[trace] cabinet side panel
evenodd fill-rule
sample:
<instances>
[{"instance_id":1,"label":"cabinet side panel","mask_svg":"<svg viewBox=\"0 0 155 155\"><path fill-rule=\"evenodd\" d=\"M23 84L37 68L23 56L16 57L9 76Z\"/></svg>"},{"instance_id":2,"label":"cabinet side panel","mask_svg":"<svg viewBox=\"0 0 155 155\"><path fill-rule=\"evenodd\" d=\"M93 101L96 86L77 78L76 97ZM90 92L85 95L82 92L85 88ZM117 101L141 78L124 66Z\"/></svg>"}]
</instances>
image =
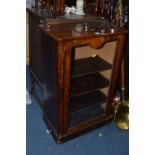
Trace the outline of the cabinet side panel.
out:
<instances>
[{"instance_id":1,"label":"cabinet side panel","mask_svg":"<svg viewBox=\"0 0 155 155\"><path fill-rule=\"evenodd\" d=\"M50 37L43 32L42 33L42 37L43 55L43 61L44 79L43 85L44 91L44 102L45 110L50 120L54 127L55 128L57 128L57 122L58 120L57 115L58 107L57 109L58 103L58 93L57 68L57 42L56 42Z\"/></svg>"},{"instance_id":2,"label":"cabinet side panel","mask_svg":"<svg viewBox=\"0 0 155 155\"><path fill-rule=\"evenodd\" d=\"M30 12L29 13L29 39L30 43L29 41L30 53L30 67L37 76L41 83L43 82L43 74L44 76L43 69L43 65L42 58L43 52L42 54L43 49L42 51L41 37L41 33L39 28L38 27L39 22L40 24L40 19L39 17L35 15Z\"/></svg>"}]
</instances>

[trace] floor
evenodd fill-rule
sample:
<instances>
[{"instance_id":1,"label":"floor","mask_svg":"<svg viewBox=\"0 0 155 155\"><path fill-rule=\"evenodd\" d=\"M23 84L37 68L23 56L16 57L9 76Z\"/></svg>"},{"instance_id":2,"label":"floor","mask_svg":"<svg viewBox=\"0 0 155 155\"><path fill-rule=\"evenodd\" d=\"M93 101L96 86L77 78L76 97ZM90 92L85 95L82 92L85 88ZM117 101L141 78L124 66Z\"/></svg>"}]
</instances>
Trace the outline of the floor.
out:
<instances>
[{"instance_id":1,"label":"floor","mask_svg":"<svg viewBox=\"0 0 155 155\"><path fill-rule=\"evenodd\" d=\"M27 127L26 128L27 132L26 139L26 145L27 155L88 155L86 154L93 155L128 155L129 153L129 130L125 131L118 128L117 128L115 123L113 122L110 124L104 126L81 136L77 137L62 144L56 144L45 124L42 117L43 116L42 111L38 105L33 97L31 97L32 101L32 103L28 105L27 104L26 113L26 123ZM26 67L27 77L27 88L29 91L29 66Z\"/></svg>"}]
</instances>

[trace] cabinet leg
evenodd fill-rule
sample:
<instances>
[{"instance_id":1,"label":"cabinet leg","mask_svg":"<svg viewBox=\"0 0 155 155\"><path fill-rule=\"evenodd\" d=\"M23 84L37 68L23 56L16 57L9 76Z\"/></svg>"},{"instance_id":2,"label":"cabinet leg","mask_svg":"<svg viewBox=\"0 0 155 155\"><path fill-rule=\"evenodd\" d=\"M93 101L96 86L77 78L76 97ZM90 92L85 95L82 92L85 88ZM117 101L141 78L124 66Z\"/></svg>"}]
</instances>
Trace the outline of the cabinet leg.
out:
<instances>
[{"instance_id":1,"label":"cabinet leg","mask_svg":"<svg viewBox=\"0 0 155 155\"><path fill-rule=\"evenodd\" d=\"M43 114L43 119L49 130L54 139L57 144L61 144L63 142L61 136L59 136L55 129L53 127L51 123L48 118L46 113Z\"/></svg>"}]
</instances>

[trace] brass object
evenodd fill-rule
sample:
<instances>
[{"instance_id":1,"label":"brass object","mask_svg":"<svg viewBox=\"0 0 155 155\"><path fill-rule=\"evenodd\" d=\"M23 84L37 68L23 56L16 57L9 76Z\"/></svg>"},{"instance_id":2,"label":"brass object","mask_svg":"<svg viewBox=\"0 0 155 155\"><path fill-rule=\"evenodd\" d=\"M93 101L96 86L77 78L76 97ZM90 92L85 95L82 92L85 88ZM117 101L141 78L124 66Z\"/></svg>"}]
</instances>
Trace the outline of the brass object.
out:
<instances>
[{"instance_id":1,"label":"brass object","mask_svg":"<svg viewBox=\"0 0 155 155\"><path fill-rule=\"evenodd\" d=\"M93 58L97 56L98 55L94 54L92 56Z\"/></svg>"},{"instance_id":2,"label":"brass object","mask_svg":"<svg viewBox=\"0 0 155 155\"><path fill-rule=\"evenodd\" d=\"M115 21L117 26L122 27L123 27L123 1L122 0L118 0L116 5L115 12L115 20L117 21Z\"/></svg>"},{"instance_id":3,"label":"brass object","mask_svg":"<svg viewBox=\"0 0 155 155\"><path fill-rule=\"evenodd\" d=\"M122 100L115 100L118 98L115 98L114 103L116 103L117 107L115 105L116 109L115 107L114 119L118 127L122 129L129 129L129 100L127 100L123 99L126 97L124 97L125 91L124 76L124 58L121 65L121 83L122 87L121 88L122 96ZM115 102L117 101L120 103Z\"/></svg>"},{"instance_id":4,"label":"brass object","mask_svg":"<svg viewBox=\"0 0 155 155\"><path fill-rule=\"evenodd\" d=\"M115 121L118 127L122 129L129 129L129 101L128 100L126 101L122 101L118 107L115 114Z\"/></svg>"},{"instance_id":5,"label":"brass object","mask_svg":"<svg viewBox=\"0 0 155 155\"><path fill-rule=\"evenodd\" d=\"M124 95L125 87L122 87L122 98L123 98L119 105L118 106L115 112L115 116L114 119L118 127L122 129L129 129L129 102L128 100L124 100Z\"/></svg>"}]
</instances>

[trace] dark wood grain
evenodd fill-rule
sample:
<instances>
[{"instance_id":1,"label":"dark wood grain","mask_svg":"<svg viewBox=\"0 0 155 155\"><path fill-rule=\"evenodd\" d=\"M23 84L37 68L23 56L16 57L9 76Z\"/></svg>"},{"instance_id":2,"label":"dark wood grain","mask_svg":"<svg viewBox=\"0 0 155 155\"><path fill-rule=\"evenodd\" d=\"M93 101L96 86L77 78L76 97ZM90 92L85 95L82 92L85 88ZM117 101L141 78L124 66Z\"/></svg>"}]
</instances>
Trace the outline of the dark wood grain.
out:
<instances>
[{"instance_id":1,"label":"dark wood grain","mask_svg":"<svg viewBox=\"0 0 155 155\"><path fill-rule=\"evenodd\" d=\"M98 73L94 73L96 74L92 74L90 77L89 75L78 78L75 78L71 80L71 97L79 96L84 94L89 93L102 88L109 86L109 80L104 77Z\"/></svg>"},{"instance_id":2,"label":"dark wood grain","mask_svg":"<svg viewBox=\"0 0 155 155\"><path fill-rule=\"evenodd\" d=\"M30 11L30 70L35 74L30 74L32 81L31 83L32 93L43 109L45 121L50 129L52 130L57 143L61 143L65 139L74 136L98 125L107 123L112 120L113 116L112 111L112 101L114 96L116 84L124 52L124 47L127 31L126 29L116 28L115 32L111 33L109 24L102 20L87 19L87 22L84 22L84 19L70 20L63 22L59 18L57 21L51 16L42 13L38 9L38 13ZM114 61L113 65L109 63L97 56L92 59L90 57L78 60L74 60L74 52L71 50L77 47L88 46L95 49L100 49L107 43L107 42L116 41L117 43ZM38 98L36 91L34 87L34 82L38 82L40 84L44 95L43 101ZM112 75L110 80L108 80L100 74L100 72L112 69ZM88 26L88 31L77 32L75 28L77 24L82 24ZM108 95L106 96L98 89L109 87ZM40 19L46 20L46 23L40 26ZM105 27L105 33L95 34L95 32L100 32ZM47 24L49 24L49 29L47 29ZM55 23L51 24L53 20Z\"/></svg>"},{"instance_id":3,"label":"dark wood grain","mask_svg":"<svg viewBox=\"0 0 155 155\"><path fill-rule=\"evenodd\" d=\"M116 27L115 32L116 33L111 33L111 27L110 23L106 20L96 19L96 21L92 20L82 23L81 21L77 22L67 23L54 25L52 24L49 29L49 35L50 35L56 40L67 40L80 39L95 38L99 36L102 36L102 40L104 39L104 40L108 37L115 36L119 34L126 33L127 33L126 29L121 29L123 28ZM79 29L79 24L81 30L79 33L77 30L77 25ZM41 28L44 30L47 30L47 28L46 26ZM102 29L105 29L105 31L104 33L100 33ZM86 24L88 28L86 32L85 30L85 26ZM93 42L94 46L96 44L94 43L98 44L97 42ZM101 41L102 44L103 41ZM95 33L98 32L97 34ZM97 40L100 40L101 38L100 39ZM100 48L99 46L98 48Z\"/></svg>"},{"instance_id":4,"label":"dark wood grain","mask_svg":"<svg viewBox=\"0 0 155 155\"><path fill-rule=\"evenodd\" d=\"M30 14L32 13L30 11L29 13L29 38L30 44L29 42L30 54L30 67L35 73L41 82L42 83L43 83L44 77L43 62L42 58L43 54L43 51L41 41L42 39L41 32L38 27L38 25L40 22L40 18L38 16ZM37 51L37 55L36 57L36 53Z\"/></svg>"},{"instance_id":5,"label":"dark wood grain","mask_svg":"<svg viewBox=\"0 0 155 155\"><path fill-rule=\"evenodd\" d=\"M86 109L82 109L82 110L72 114L71 116L70 114L69 123L69 127L74 126L78 124L82 124L98 117L101 116L105 115L105 110L106 109L102 108L101 104L96 104L98 105L91 106Z\"/></svg>"},{"instance_id":6,"label":"dark wood grain","mask_svg":"<svg viewBox=\"0 0 155 155\"><path fill-rule=\"evenodd\" d=\"M112 65L107 62L98 56L94 57L90 57L77 60L75 60L72 64L72 72L71 77L73 78L82 76L91 74L96 73L102 71L109 70L107 69L112 69Z\"/></svg>"},{"instance_id":7,"label":"dark wood grain","mask_svg":"<svg viewBox=\"0 0 155 155\"><path fill-rule=\"evenodd\" d=\"M95 6L95 10L94 13L97 17L98 13L98 9L99 5L98 7L99 3L99 0L96 0Z\"/></svg>"},{"instance_id":8,"label":"dark wood grain","mask_svg":"<svg viewBox=\"0 0 155 155\"><path fill-rule=\"evenodd\" d=\"M71 98L70 101L70 109L69 107L70 113L69 111L70 115L72 115L79 112L83 110L86 110L87 108L96 106L96 104L98 104L106 102L106 97L103 93L98 90L97 91L90 93L88 93L84 95L78 96L80 97Z\"/></svg>"}]
</instances>

